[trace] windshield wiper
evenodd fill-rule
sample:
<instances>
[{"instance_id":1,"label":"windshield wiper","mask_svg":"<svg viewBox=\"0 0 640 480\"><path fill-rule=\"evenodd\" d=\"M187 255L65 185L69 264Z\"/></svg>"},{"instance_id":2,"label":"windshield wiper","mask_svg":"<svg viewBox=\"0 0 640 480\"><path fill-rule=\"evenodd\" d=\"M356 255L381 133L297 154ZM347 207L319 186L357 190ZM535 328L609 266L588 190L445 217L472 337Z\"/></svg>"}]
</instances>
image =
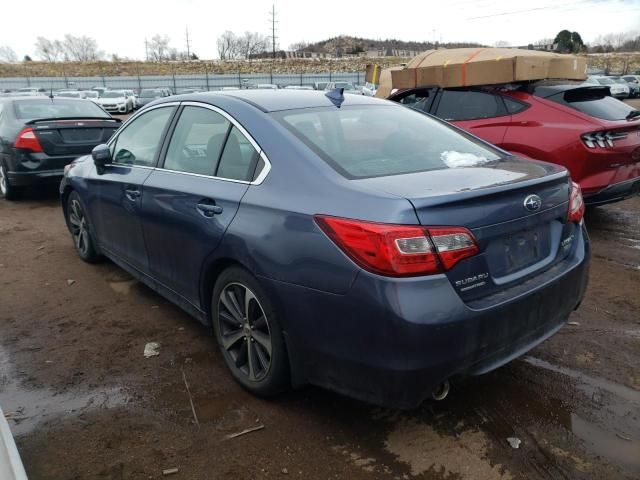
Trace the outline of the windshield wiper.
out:
<instances>
[{"instance_id":1,"label":"windshield wiper","mask_svg":"<svg viewBox=\"0 0 640 480\"><path fill-rule=\"evenodd\" d=\"M629 113L626 117L625 116L626 120L631 120L637 117L640 117L640 110L633 110L629 112Z\"/></svg>"}]
</instances>

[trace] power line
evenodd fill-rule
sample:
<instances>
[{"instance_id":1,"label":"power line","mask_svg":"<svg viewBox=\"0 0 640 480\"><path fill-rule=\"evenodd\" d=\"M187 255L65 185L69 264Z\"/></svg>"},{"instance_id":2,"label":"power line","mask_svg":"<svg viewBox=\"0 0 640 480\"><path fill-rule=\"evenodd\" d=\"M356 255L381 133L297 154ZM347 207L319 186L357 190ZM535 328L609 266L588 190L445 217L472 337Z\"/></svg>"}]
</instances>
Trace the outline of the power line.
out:
<instances>
[{"instance_id":1,"label":"power line","mask_svg":"<svg viewBox=\"0 0 640 480\"><path fill-rule=\"evenodd\" d=\"M591 2L591 0L580 0L580 1L559 5L551 5L518 10L509 11L486 15L471 17L466 18L465 20L474 20L490 18L502 16L514 15L524 13L543 10L556 9L564 8L568 6Z\"/></svg>"}]
</instances>

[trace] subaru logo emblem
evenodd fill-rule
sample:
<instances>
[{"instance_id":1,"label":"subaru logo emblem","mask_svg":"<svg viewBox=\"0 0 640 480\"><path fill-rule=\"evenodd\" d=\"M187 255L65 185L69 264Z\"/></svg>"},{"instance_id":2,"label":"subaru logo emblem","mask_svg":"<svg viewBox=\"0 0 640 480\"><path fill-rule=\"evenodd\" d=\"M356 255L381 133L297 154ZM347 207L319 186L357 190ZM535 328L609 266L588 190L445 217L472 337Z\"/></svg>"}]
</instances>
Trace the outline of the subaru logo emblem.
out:
<instances>
[{"instance_id":1,"label":"subaru logo emblem","mask_svg":"<svg viewBox=\"0 0 640 480\"><path fill-rule=\"evenodd\" d=\"M524 201L524 206L527 210L532 211L536 211L540 209L542 205L542 201L540 197L537 195L534 194L527 196Z\"/></svg>"}]
</instances>

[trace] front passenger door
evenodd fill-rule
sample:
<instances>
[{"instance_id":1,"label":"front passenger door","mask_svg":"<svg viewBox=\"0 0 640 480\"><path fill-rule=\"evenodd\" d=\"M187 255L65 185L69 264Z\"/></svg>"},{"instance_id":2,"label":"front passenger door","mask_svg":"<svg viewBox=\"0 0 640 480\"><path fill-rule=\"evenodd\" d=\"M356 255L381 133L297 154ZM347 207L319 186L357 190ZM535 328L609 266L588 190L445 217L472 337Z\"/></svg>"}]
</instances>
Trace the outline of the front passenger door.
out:
<instances>
[{"instance_id":1,"label":"front passenger door","mask_svg":"<svg viewBox=\"0 0 640 480\"><path fill-rule=\"evenodd\" d=\"M143 273L148 273L148 261L140 218L140 210L143 183L155 167L162 143L171 120L176 109L174 105L154 108L138 116L121 130L110 144L112 155L112 164L106 167L103 172L94 172L90 179L89 198L89 210L101 248Z\"/></svg>"}]
</instances>

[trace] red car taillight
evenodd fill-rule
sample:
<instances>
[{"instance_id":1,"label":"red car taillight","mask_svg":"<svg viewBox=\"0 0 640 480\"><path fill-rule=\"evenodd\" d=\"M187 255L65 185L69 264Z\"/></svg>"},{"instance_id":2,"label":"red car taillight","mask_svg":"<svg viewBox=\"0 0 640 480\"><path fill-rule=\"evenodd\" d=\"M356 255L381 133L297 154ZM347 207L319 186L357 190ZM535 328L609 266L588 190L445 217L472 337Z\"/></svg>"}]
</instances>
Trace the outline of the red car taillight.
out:
<instances>
[{"instance_id":1,"label":"red car taillight","mask_svg":"<svg viewBox=\"0 0 640 480\"><path fill-rule=\"evenodd\" d=\"M588 133L581 136L582 140L588 148L596 148L596 146L603 148L610 147L614 147L614 141L627 138L627 133L622 132L608 131L601 131L599 132Z\"/></svg>"},{"instance_id":2,"label":"red car taillight","mask_svg":"<svg viewBox=\"0 0 640 480\"><path fill-rule=\"evenodd\" d=\"M440 273L450 269L461 260L478 253L479 249L472 234L464 227L428 227L377 223L326 216L315 215L316 222L326 235L346 254L355 262L363 268L374 273L389 276L414 276Z\"/></svg>"},{"instance_id":3,"label":"red car taillight","mask_svg":"<svg viewBox=\"0 0 640 480\"><path fill-rule=\"evenodd\" d=\"M30 150L33 152L43 152L42 147L32 128L27 127L22 130L18 135L14 143L14 147L22 149Z\"/></svg>"},{"instance_id":4,"label":"red car taillight","mask_svg":"<svg viewBox=\"0 0 640 480\"><path fill-rule=\"evenodd\" d=\"M580 187L576 182L572 182L569 203L568 215L567 220L571 222L579 223L583 218L585 210L585 206Z\"/></svg>"}]
</instances>

